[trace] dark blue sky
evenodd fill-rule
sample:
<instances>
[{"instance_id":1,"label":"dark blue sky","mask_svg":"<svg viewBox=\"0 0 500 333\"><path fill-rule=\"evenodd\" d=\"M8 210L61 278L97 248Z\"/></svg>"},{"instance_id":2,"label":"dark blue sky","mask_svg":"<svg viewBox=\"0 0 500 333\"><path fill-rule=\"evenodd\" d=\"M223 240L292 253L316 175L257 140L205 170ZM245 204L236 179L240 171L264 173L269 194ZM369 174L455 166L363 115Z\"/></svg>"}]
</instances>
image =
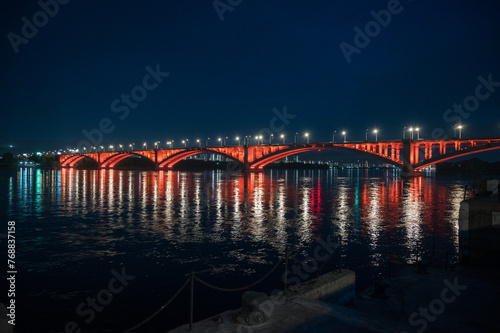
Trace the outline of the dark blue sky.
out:
<instances>
[{"instance_id":1,"label":"dark blue sky","mask_svg":"<svg viewBox=\"0 0 500 333\"><path fill-rule=\"evenodd\" d=\"M42 9L36 1L5 0L0 3L0 26L2 35L0 71L0 107L2 114L0 129L0 153L11 143L19 151L38 151L76 145L87 137L81 131L98 128L102 119L109 118L115 129L103 135L103 144L113 144L173 139L177 142L188 137L191 142L197 139L254 135L260 130L270 127L274 108L296 115L282 131L290 138L297 132L310 131L312 141L330 141L333 131L347 130L349 140L365 140L365 129L380 129L379 139L401 138L403 126L419 125L422 137L431 138L433 129L441 128L450 136L457 119L465 124L464 136L500 136L500 87L479 88L483 101L475 97L479 76L500 83L500 1L457 1L403 0L396 6L397 1L244 1L224 13L221 21L212 1L93 1L73 0L59 7L57 13L43 23L44 15L35 15ZM387 10L389 4L394 12L387 26L368 32L374 37L347 61L339 45L343 42L355 46L355 26L365 31L365 25L374 19L371 11ZM118 98L117 108L126 106L119 97L134 90L140 98L147 65L153 69L159 65L160 71L171 73L158 84L150 78L146 97L127 112L113 112L111 105ZM21 42L24 16L33 24L33 14L39 20L38 34ZM474 111L445 111L467 99ZM56 0L41 0L50 4Z\"/></svg>"}]
</instances>

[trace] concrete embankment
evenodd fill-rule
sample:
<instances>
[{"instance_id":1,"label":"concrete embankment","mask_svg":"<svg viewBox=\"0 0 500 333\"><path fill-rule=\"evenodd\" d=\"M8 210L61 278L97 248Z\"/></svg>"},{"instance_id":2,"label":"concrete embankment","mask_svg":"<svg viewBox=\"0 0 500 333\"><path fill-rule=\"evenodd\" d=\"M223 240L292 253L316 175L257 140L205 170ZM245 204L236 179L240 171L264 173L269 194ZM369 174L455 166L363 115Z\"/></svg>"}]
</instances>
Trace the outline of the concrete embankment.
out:
<instances>
[{"instance_id":1,"label":"concrete embankment","mask_svg":"<svg viewBox=\"0 0 500 333\"><path fill-rule=\"evenodd\" d=\"M266 332L388 332L410 333L417 332L497 332L500 325L500 317L497 313L500 309L500 270L496 267L457 266L452 269L429 268L422 272L411 265L388 280L379 281L371 288L354 298L354 272L346 270L325 274L315 281L311 281L288 289L286 295L268 296L262 293L250 293L248 300L254 300L253 309L244 303L241 309L228 311L193 324L192 332L253 332L257 333ZM187 324L170 331L174 333L189 332Z\"/></svg>"}]
</instances>

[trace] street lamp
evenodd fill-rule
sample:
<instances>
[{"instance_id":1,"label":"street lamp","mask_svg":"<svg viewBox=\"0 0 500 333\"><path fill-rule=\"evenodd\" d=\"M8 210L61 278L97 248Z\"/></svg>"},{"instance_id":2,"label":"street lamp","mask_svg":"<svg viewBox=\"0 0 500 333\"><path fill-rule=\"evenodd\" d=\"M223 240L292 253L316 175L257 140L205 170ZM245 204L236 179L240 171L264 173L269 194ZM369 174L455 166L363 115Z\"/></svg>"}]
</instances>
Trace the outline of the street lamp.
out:
<instances>
[{"instance_id":1,"label":"street lamp","mask_svg":"<svg viewBox=\"0 0 500 333\"><path fill-rule=\"evenodd\" d=\"M261 134L258 138L260 141L260 145L264 144L263 143L263 137Z\"/></svg>"},{"instance_id":2,"label":"street lamp","mask_svg":"<svg viewBox=\"0 0 500 333\"><path fill-rule=\"evenodd\" d=\"M154 143L155 149L158 149L158 141L155 141Z\"/></svg>"},{"instance_id":3,"label":"street lamp","mask_svg":"<svg viewBox=\"0 0 500 333\"><path fill-rule=\"evenodd\" d=\"M206 145L204 146L208 147L208 144L210 140L210 138L207 138L206 141Z\"/></svg>"},{"instance_id":4,"label":"street lamp","mask_svg":"<svg viewBox=\"0 0 500 333\"><path fill-rule=\"evenodd\" d=\"M344 142L346 142L346 133L347 135L346 131L343 131L342 134L344 137Z\"/></svg>"},{"instance_id":5,"label":"street lamp","mask_svg":"<svg viewBox=\"0 0 500 333\"><path fill-rule=\"evenodd\" d=\"M294 142L296 145L297 141L297 138L298 132L296 132L294 138Z\"/></svg>"},{"instance_id":6,"label":"street lamp","mask_svg":"<svg viewBox=\"0 0 500 333\"><path fill-rule=\"evenodd\" d=\"M461 140L462 132L463 125L458 125L457 128L459 131L459 137Z\"/></svg>"},{"instance_id":7,"label":"street lamp","mask_svg":"<svg viewBox=\"0 0 500 333\"><path fill-rule=\"evenodd\" d=\"M413 131L414 131L413 127L410 127L409 130L411 134L411 139L413 139Z\"/></svg>"},{"instance_id":8,"label":"street lamp","mask_svg":"<svg viewBox=\"0 0 500 333\"><path fill-rule=\"evenodd\" d=\"M373 132L375 135L375 141L378 141L378 129L374 129Z\"/></svg>"},{"instance_id":9,"label":"street lamp","mask_svg":"<svg viewBox=\"0 0 500 333\"><path fill-rule=\"evenodd\" d=\"M309 143L309 133L308 134L306 131L305 136L307 140L307 143Z\"/></svg>"},{"instance_id":10,"label":"street lamp","mask_svg":"<svg viewBox=\"0 0 500 333\"><path fill-rule=\"evenodd\" d=\"M417 127L416 129L415 127L415 131L417 132L417 140L419 140L419 130L421 130Z\"/></svg>"},{"instance_id":11,"label":"street lamp","mask_svg":"<svg viewBox=\"0 0 500 333\"><path fill-rule=\"evenodd\" d=\"M238 136L237 135L236 139L238 142L238 146L240 146L240 137Z\"/></svg>"},{"instance_id":12,"label":"street lamp","mask_svg":"<svg viewBox=\"0 0 500 333\"><path fill-rule=\"evenodd\" d=\"M144 149L147 150L147 144L145 141L143 144Z\"/></svg>"},{"instance_id":13,"label":"street lamp","mask_svg":"<svg viewBox=\"0 0 500 333\"><path fill-rule=\"evenodd\" d=\"M222 140L219 136L218 140L220 143L221 148L222 146Z\"/></svg>"},{"instance_id":14,"label":"street lamp","mask_svg":"<svg viewBox=\"0 0 500 333\"><path fill-rule=\"evenodd\" d=\"M336 131L333 132L332 140L333 144L335 141L335 135Z\"/></svg>"},{"instance_id":15,"label":"street lamp","mask_svg":"<svg viewBox=\"0 0 500 333\"><path fill-rule=\"evenodd\" d=\"M120 151L123 151L123 145L121 144L119 144Z\"/></svg>"},{"instance_id":16,"label":"street lamp","mask_svg":"<svg viewBox=\"0 0 500 333\"><path fill-rule=\"evenodd\" d=\"M270 146L272 144L273 134L270 134Z\"/></svg>"},{"instance_id":17,"label":"street lamp","mask_svg":"<svg viewBox=\"0 0 500 333\"><path fill-rule=\"evenodd\" d=\"M109 149L108 151L112 151L113 147L114 148L112 144L111 146L110 144Z\"/></svg>"},{"instance_id":18,"label":"street lamp","mask_svg":"<svg viewBox=\"0 0 500 333\"><path fill-rule=\"evenodd\" d=\"M365 136L365 140L367 143L368 139L368 133L369 129L366 129Z\"/></svg>"},{"instance_id":19,"label":"street lamp","mask_svg":"<svg viewBox=\"0 0 500 333\"><path fill-rule=\"evenodd\" d=\"M187 145L187 144L185 140L182 140L182 144L183 142L185 149Z\"/></svg>"},{"instance_id":20,"label":"street lamp","mask_svg":"<svg viewBox=\"0 0 500 333\"><path fill-rule=\"evenodd\" d=\"M405 134L407 127L404 127L403 130L403 139L405 139Z\"/></svg>"},{"instance_id":21,"label":"street lamp","mask_svg":"<svg viewBox=\"0 0 500 333\"><path fill-rule=\"evenodd\" d=\"M199 139L197 139L196 142L198 143L199 147L201 147L201 143Z\"/></svg>"},{"instance_id":22,"label":"street lamp","mask_svg":"<svg viewBox=\"0 0 500 333\"><path fill-rule=\"evenodd\" d=\"M282 133L280 137L283 139L283 144L285 144L285 135L283 134Z\"/></svg>"}]
</instances>

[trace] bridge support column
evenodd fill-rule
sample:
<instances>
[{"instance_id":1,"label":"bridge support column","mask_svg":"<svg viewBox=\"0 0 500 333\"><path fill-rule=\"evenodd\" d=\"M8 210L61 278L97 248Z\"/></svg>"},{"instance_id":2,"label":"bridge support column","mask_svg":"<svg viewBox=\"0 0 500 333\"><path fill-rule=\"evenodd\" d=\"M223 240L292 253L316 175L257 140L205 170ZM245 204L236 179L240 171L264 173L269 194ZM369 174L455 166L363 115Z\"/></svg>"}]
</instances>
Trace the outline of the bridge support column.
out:
<instances>
[{"instance_id":1,"label":"bridge support column","mask_svg":"<svg viewBox=\"0 0 500 333\"><path fill-rule=\"evenodd\" d=\"M244 172L250 172L250 165L248 157L248 145L244 145Z\"/></svg>"},{"instance_id":2,"label":"bridge support column","mask_svg":"<svg viewBox=\"0 0 500 333\"><path fill-rule=\"evenodd\" d=\"M420 175L420 172L416 171L414 171L413 166L413 160L415 156L415 151L416 145L410 140L403 140L403 144L402 157L403 166L401 170L401 176L406 178Z\"/></svg>"},{"instance_id":3,"label":"bridge support column","mask_svg":"<svg viewBox=\"0 0 500 333\"><path fill-rule=\"evenodd\" d=\"M155 168L154 166L155 171L157 171L161 168L159 168L158 157L158 149L156 149L154 150L155 154L155 158L154 160Z\"/></svg>"}]
</instances>

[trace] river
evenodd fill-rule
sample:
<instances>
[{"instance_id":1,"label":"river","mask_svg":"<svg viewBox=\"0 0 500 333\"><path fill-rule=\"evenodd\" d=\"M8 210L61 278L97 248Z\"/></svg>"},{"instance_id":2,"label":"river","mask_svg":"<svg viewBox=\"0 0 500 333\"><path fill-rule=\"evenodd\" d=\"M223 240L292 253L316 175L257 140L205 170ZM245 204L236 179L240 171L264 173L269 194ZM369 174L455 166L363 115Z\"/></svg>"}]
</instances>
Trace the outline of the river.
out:
<instances>
[{"instance_id":1,"label":"river","mask_svg":"<svg viewBox=\"0 0 500 333\"><path fill-rule=\"evenodd\" d=\"M305 265L300 273L291 273L288 279L305 280L341 266L357 271L357 291L367 288L374 279L385 277L400 265L410 264L433 250L444 258L446 250L450 260L456 259L458 251L458 211L465 185L473 186L474 178L430 174L406 180L399 177L399 171L390 169L270 170L260 174L234 174L218 171L207 172L86 170L42 170L25 168L17 171L0 171L0 208L4 229L0 233L5 237L7 221L16 221L16 263L17 269L16 294L16 329L20 332L65 332L65 327L78 327L84 332L119 332L140 322L164 304L187 279L186 275L193 269L201 279L218 286L232 288L252 283L271 269L289 248L291 269ZM240 305L241 292L220 292L195 283L195 321ZM136 332L160 332L188 322L189 288L185 288L173 302ZM281 264L266 280L251 289L269 292L284 285L281 277L284 269ZM331 256L325 256L325 246L319 244L335 244ZM2 251L6 248L3 236Z\"/></svg>"}]
</instances>

